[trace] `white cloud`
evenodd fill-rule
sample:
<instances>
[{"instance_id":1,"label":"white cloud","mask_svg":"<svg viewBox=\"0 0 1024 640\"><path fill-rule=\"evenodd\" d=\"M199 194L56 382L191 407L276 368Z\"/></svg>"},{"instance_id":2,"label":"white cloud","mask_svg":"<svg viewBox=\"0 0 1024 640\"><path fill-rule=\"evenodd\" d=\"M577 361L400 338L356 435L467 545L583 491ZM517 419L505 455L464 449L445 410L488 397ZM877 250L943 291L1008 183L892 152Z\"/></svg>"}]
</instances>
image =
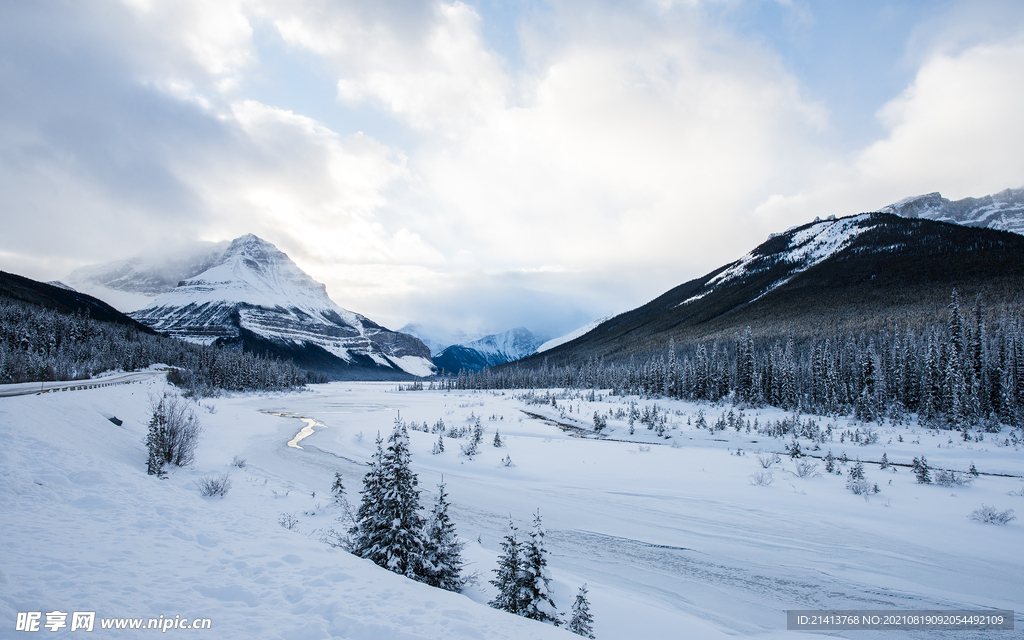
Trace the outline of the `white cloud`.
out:
<instances>
[{"instance_id":1,"label":"white cloud","mask_svg":"<svg viewBox=\"0 0 1024 640\"><path fill-rule=\"evenodd\" d=\"M847 158L824 146L837 122L767 46L735 32L714 16L740 14L741 2L652 2L623 6L562 0L519 12L519 23L503 25L519 49L496 48L487 10L458 2L229 0L225 2L106 0L99 3L68 3L58 15L27 4L9 10L0 39L0 185L10 209L0 241L0 260L48 278L61 276L77 262L117 259L195 237L219 241L253 231L278 244L314 276L324 280L339 303L392 324L441 318L469 329L500 330L531 315L568 325L632 306L743 254L772 231L822 215L852 213L930 190L961 198L1024 184L1024 125L1021 120L1024 45L1005 31L974 28L969 39L943 35L919 52L920 68L913 83L879 112L886 136ZM302 63L301 83L324 82L287 93L252 89ZM338 98L332 105L303 103L315 91Z\"/></svg>"},{"instance_id":2,"label":"white cloud","mask_svg":"<svg viewBox=\"0 0 1024 640\"><path fill-rule=\"evenodd\" d=\"M387 110L414 128L428 130L458 126L467 118L479 117L503 106L510 86L497 59L486 47L480 33L480 18L473 8L460 2L450 4L432 3L419 24L412 28L385 12L370 15L346 3L287 8L288 14L272 20L286 42L319 53L332 61L339 74L337 89L339 99L353 106L368 100Z\"/></svg>"},{"instance_id":3,"label":"white cloud","mask_svg":"<svg viewBox=\"0 0 1024 640\"><path fill-rule=\"evenodd\" d=\"M877 113L886 128L886 136L868 146L847 162L837 162L826 171L815 176L818 183L792 196L775 196L758 208L767 224L800 223L820 214L848 214L875 209L908 196L937 191L952 199L983 195L1024 184L1024 122L1019 115L1024 111L1024 39L1014 38L1000 42L976 45L954 54L937 52L924 62L911 85Z\"/></svg>"}]
</instances>

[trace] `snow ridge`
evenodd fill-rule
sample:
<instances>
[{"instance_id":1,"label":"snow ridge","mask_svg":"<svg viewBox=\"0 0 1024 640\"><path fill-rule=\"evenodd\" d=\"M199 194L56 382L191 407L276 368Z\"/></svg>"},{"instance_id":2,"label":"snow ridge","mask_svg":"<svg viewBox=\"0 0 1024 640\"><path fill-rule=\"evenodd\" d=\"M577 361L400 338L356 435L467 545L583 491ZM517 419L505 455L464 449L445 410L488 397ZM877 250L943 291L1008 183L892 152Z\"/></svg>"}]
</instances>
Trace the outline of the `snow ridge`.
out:
<instances>
[{"instance_id":1,"label":"snow ridge","mask_svg":"<svg viewBox=\"0 0 1024 640\"><path fill-rule=\"evenodd\" d=\"M610 315L595 320L565 335L546 341L537 348L533 353L540 353L549 350L578 338L588 333L601 324L616 316Z\"/></svg>"},{"instance_id":2,"label":"snow ridge","mask_svg":"<svg viewBox=\"0 0 1024 640\"><path fill-rule=\"evenodd\" d=\"M979 198L966 198L956 201L949 200L937 192L907 198L881 208L878 212L895 214L907 218L921 218L976 227L981 227L1008 231L1024 235L1024 188L1006 190Z\"/></svg>"},{"instance_id":3,"label":"snow ridge","mask_svg":"<svg viewBox=\"0 0 1024 640\"><path fill-rule=\"evenodd\" d=\"M786 247L778 253L765 254L760 246L747 254L707 282L699 293L676 305L681 306L697 301L723 286L784 263L790 265L784 276L771 283L751 302L790 281L795 276L832 257L850 245L854 239L876 226L871 223L871 213L841 219L817 220L808 226L787 232L781 236L789 236Z\"/></svg>"}]
</instances>

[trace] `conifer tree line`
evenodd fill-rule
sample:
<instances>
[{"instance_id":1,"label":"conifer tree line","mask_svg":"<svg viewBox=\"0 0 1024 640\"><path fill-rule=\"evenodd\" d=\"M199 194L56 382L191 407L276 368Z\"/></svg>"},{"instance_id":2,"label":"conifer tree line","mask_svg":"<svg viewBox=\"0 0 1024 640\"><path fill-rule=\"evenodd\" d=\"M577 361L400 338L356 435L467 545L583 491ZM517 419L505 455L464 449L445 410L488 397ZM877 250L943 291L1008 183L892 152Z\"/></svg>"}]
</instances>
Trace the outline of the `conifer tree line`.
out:
<instances>
[{"instance_id":1,"label":"conifer tree line","mask_svg":"<svg viewBox=\"0 0 1024 640\"><path fill-rule=\"evenodd\" d=\"M670 341L663 354L640 361L608 363L594 359L571 366L509 366L432 381L430 388L455 389L537 389L544 388L611 389L613 393L668 397L715 402L727 399L751 406L767 405L823 415L853 415L864 422L887 418L900 421L912 413L933 428L1001 430L1001 426L1024 427L1024 317L988 312L980 299L965 309L953 290L944 323L930 325L797 340L790 336L754 340L748 328L733 340L677 346Z\"/></svg>"},{"instance_id":2,"label":"conifer tree line","mask_svg":"<svg viewBox=\"0 0 1024 640\"><path fill-rule=\"evenodd\" d=\"M130 326L93 320L88 315L63 313L28 303L0 298L0 383L77 380L84 379L105 371L118 370L130 371L159 363L181 368L168 377L177 385L203 395L209 395L217 389L236 391L276 390L305 385L308 374L292 364L237 351L189 343L171 338L141 332Z\"/></svg>"},{"instance_id":3,"label":"conifer tree line","mask_svg":"<svg viewBox=\"0 0 1024 640\"><path fill-rule=\"evenodd\" d=\"M350 534L352 542L350 550L353 554L370 560L379 566L417 581L452 591L460 591L466 582L461 573L464 563L460 556L465 544L460 541L448 512L449 504L444 483L440 484L437 498L429 515L425 519L421 514L417 475L412 471L408 432L404 423L397 421L386 446L378 434L376 451L369 463L369 470L364 476L360 502Z\"/></svg>"}]
</instances>

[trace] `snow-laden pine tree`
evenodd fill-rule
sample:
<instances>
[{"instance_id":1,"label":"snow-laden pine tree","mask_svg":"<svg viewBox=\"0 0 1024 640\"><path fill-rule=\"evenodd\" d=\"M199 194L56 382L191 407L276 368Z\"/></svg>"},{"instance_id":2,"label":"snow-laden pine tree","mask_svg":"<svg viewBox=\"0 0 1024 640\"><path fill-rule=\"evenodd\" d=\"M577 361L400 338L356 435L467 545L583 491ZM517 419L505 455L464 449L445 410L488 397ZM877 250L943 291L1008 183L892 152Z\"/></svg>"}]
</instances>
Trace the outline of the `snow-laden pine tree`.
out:
<instances>
[{"instance_id":1,"label":"snow-laden pine tree","mask_svg":"<svg viewBox=\"0 0 1024 640\"><path fill-rule=\"evenodd\" d=\"M558 626L561 622L557 615L557 610L551 595L550 576L547 568L546 549L543 542L545 534L539 511L535 515L529 541L523 550L523 595L524 609L522 615L528 618L544 622L550 622Z\"/></svg>"},{"instance_id":2,"label":"snow-laden pine tree","mask_svg":"<svg viewBox=\"0 0 1024 640\"><path fill-rule=\"evenodd\" d=\"M397 424L388 439L388 446L382 450L380 440L375 457L378 461L364 479L363 501L357 513L354 553L394 572L416 580L423 581L424 522L420 514L418 479L411 469L407 429L404 424Z\"/></svg>"},{"instance_id":3,"label":"snow-laden pine tree","mask_svg":"<svg viewBox=\"0 0 1024 640\"><path fill-rule=\"evenodd\" d=\"M449 504L443 481L438 487L438 496L428 520L425 535L425 548L423 556L424 574L424 582L429 585L456 592L460 592L465 582L460 573L464 564L461 558L461 552L465 545L458 537L448 513Z\"/></svg>"},{"instance_id":4,"label":"snow-laden pine tree","mask_svg":"<svg viewBox=\"0 0 1024 640\"><path fill-rule=\"evenodd\" d=\"M380 521L382 499L381 466L383 455L383 440L378 432L376 440L376 450L368 464L369 469L363 478L363 487L361 491L361 500L355 515L355 524L350 530L353 540L352 553L357 556L370 559L376 563L380 564L372 555L384 524Z\"/></svg>"},{"instance_id":5,"label":"snow-laden pine tree","mask_svg":"<svg viewBox=\"0 0 1024 640\"><path fill-rule=\"evenodd\" d=\"M334 502L340 505L345 501L344 492L345 490L342 477L339 471L335 473L333 484L332 483L331 492Z\"/></svg>"},{"instance_id":6,"label":"snow-laden pine tree","mask_svg":"<svg viewBox=\"0 0 1024 640\"><path fill-rule=\"evenodd\" d=\"M523 599L523 581L524 577L523 566L523 552L522 545L517 539L518 530L510 516L509 525L509 531L505 536L501 544L502 553L498 558L498 568L494 570L495 578L489 582L499 590L496 597L488 603L492 607L518 615L522 615L525 607Z\"/></svg>"},{"instance_id":7,"label":"snow-laden pine tree","mask_svg":"<svg viewBox=\"0 0 1024 640\"><path fill-rule=\"evenodd\" d=\"M587 598L588 591L584 583L580 588L571 609L571 619L568 625L568 630L577 635L582 636L591 640L595 639L592 628L593 618L589 610L589 602Z\"/></svg>"},{"instance_id":8,"label":"snow-laden pine tree","mask_svg":"<svg viewBox=\"0 0 1024 640\"><path fill-rule=\"evenodd\" d=\"M147 471L148 475L156 475L162 478L167 475L163 467L166 461L164 453L166 449L166 422L158 412L154 411L149 424L146 442L148 452Z\"/></svg>"}]
</instances>

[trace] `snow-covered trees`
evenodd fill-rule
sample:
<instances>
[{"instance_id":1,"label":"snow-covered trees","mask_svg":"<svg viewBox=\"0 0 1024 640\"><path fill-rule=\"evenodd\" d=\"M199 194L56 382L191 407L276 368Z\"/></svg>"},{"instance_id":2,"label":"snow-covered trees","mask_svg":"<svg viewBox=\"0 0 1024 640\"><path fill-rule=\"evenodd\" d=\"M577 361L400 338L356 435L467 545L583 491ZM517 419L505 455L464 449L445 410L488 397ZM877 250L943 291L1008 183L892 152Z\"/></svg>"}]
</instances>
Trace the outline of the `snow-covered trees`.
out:
<instances>
[{"instance_id":1,"label":"snow-covered trees","mask_svg":"<svg viewBox=\"0 0 1024 640\"><path fill-rule=\"evenodd\" d=\"M396 573L420 580L425 576L422 561L425 546L423 518L420 514L418 479L411 469L408 436L405 424L398 423L388 439L388 445L384 449L380 440L369 471L364 479L363 499L358 510L354 534L354 553Z\"/></svg>"},{"instance_id":2,"label":"snow-covered trees","mask_svg":"<svg viewBox=\"0 0 1024 640\"><path fill-rule=\"evenodd\" d=\"M188 401L181 397L170 393L164 393L160 398L154 401L152 413L145 442L148 454L147 469L148 475L165 476L164 465L186 466L193 462L198 441L202 428L195 414L188 405Z\"/></svg>"},{"instance_id":3,"label":"snow-covered trees","mask_svg":"<svg viewBox=\"0 0 1024 640\"><path fill-rule=\"evenodd\" d=\"M427 522L425 537L425 546L423 558L424 573L422 581L432 586L456 592L460 591L466 582L460 574L464 563L461 558L461 552L465 544L459 540L454 525L449 516L447 495L443 481L438 487L438 496Z\"/></svg>"},{"instance_id":4,"label":"snow-covered trees","mask_svg":"<svg viewBox=\"0 0 1024 640\"><path fill-rule=\"evenodd\" d=\"M917 482L923 484L929 484L932 482L930 468L924 456L919 458L915 457L913 460L912 469L915 475Z\"/></svg>"},{"instance_id":5,"label":"snow-covered trees","mask_svg":"<svg viewBox=\"0 0 1024 640\"><path fill-rule=\"evenodd\" d=\"M340 472L335 472L334 478L331 489L332 498L335 503L339 505L343 504L345 501L344 494L345 490L342 477Z\"/></svg>"},{"instance_id":6,"label":"snow-covered trees","mask_svg":"<svg viewBox=\"0 0 1024 640\"><path fill-rule=\"evenodd\" d=\"M524 580L522 551L520 542L517 537L518 529L510 518L508 532L501 543L502 553L498 558L498 567L494 570L495 578L489 582L499 590L497 596L488 603L492 607L518 615L522 615L525 608L522 592Z\"/></svg>"},{"instance_id":7,"label":"snow-covered trees","mask_svg":"<svg viewBox=\"0 0 1024 640\"><path fill-rule=\"evenodd\" d=\"M494 570L496 577L489 583L498 588L498 594L489 604L493 607L536 620L561 625L551 593L550 578L547 568L547 553L544 543L544 531L538 511L528 541L521 541L517 539L518 529L510 518L509 531L503 540L498 568Z\"/></svg>"},{"instance_id":8,"label":"snow-covered trees","mask_svg":"<svg viewBox=\"0 0 1024 640\"><path fill-rule=\"evenodd\" d=\"M354 517L355 525L350 529L352 553L409 578L452 591L459 591L464 583L460 573L463 564L460 556L463 545L458 538L448 512L448 500L443 483L439 487L439 494L427 521L420 514L418 478L411 468L408 431L404 423L397 420L386 446L378 434L376 451L369 463L370 469L364 476L361 502Z\"/></svg>"},{"instance_id":9,"label":"snow-covered trees","mask_svg":"<svg viewBox=\"0 0 1024 640\"><path fill-rule=\"evenodd\" d=\"M970 313L964 314L958 297L953 293L944 318L909 318L893 327L879 320L875 328L854 334L838 334L826 326L768 336L755 336L747 329L732 342L682 343L669 339L657 352L648 344L644 351L624 354L618 362L595 359L559 365L516 365L434 381L432 388L535 389L541 388L612 389L616 394L673 397L714 402L731 395L734 402L758 405L764 403L802 412L829 415L853 415L866 422L888 418L898 422L915 413L925 425L944 429L998 431L1005 426L1024 428L1024 319L1019 308L1001 309L998 313L978 302ZM630 427L638 416L630 416Z\"/></svg>"},{"instance_id":10,"label":"snow-covered trees","mask_svg":"<svg viewBox=\"0 0 1024 640\"><path fill-rule=\"evenodd\" d=\"M267 359L250 353L190 343L141 331L136 327L94 320L88 314L64 313L28 303L0 298L0 383L85 379L108 370L136 370L159 362L176 368L168 373L168 379L177 386L201 395L210 395L221 389L241 391L283 389L306 384L308 374L289 363Z\"/></svg>"},{"instance_id":11,"label":"snow-covered trees","mask_svg":"<svg viewBox=\"0 0 1024 640\"><path fill-rule=\"evenodd\" d=\"M571 609L571 618L567 628L574 634L582 636L591 640L595 639L592 628L593 618L589 610L589 602L587 598L588 591L585 583L580 588Z\"/></svg>"},{"instance_id":12,"label":"snow-covered trees","mask_svg":"<svg viewBox=\"0 0 1024 640\"><path fill-rule=\"evenodd\" d=\"M539 511L534 515L534 521L529 540L523 553L524 592L523 596L524 608L522 615L528 618L557 625L561 623L557 615L557 610L551 595L550 576L547 567L547 553L544 543L545 532L543 528Z\"/></svg>"}]
</instances>

